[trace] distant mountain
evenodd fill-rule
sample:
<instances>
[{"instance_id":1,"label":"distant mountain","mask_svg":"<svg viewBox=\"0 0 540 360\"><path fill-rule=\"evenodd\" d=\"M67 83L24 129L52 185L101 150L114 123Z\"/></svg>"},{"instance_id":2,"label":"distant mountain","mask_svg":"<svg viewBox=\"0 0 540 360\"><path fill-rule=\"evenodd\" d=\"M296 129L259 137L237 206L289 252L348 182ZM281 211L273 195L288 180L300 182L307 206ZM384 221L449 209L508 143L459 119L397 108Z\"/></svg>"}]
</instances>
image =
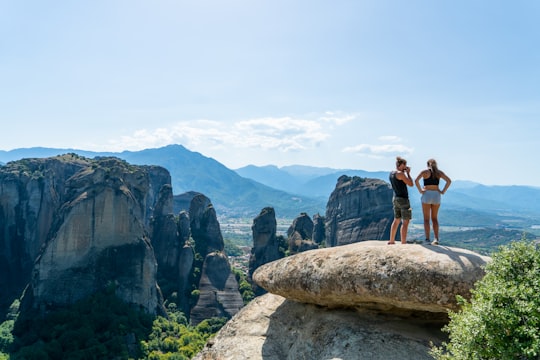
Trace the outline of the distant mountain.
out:
<instances>
[{"instance_id":1,"label":"distant mountain","mask_svg":"<svg viewBox=\"0 0 540 360\"><path fill-rule=\"evenodd\" d=\"M362 170L322 168L298 165L279 167L272 165L258 167L253 165L249 165L235 170L239 175L256 181L273 188L285 191L291 191L301 195L328 198L335 187L338 178L343 175L381 179L387 182L388 178L388 172L370 172Z\"/></svg>"},{"instance_id":2,"label":"distant mountain","mask_svg":"<svg viewBox=\"0 0 540 360\"><path fill-rule=\"evenodd\" d=\"M493 226L526 228L540 221L540 188L524 186L487 186L474 182L457 180L452 183L451 189L443 198L444 204L441 208L441 215L445 220L445 225L466 226ZM343 175L381 179L388 182L388 171L371 172L362 170L320 168L304 166L290 166L278 168L272 165L261 167L251 165L235 170L243 176L254 179L268 186L279 189L293 189L299 194L313 197L328 198L335 187L338 178ZM409 189L415 219L421 219L421 207L420 196L414 187Z\"/></svg>"},{"instance_id":3,"label":"distant mountain","mask_svg":"<svg viewBox=\"0 0 540 360\"><path fill-rule=\"evenodd\" d=\"M335 187L338 178L343 175L373 178L388 181L388 171L371 172L361 170L322 168L299 165L279 167L272 165L260 167L251 165L233 171L215 160L191 151L180 145L171 145L160 148L139 151L109 152L94 152L71 149L33 148L8 151L0 151L0 162L6 162L27 157L47 157L72 152L86 157L107 156L116 156L136 165L160 165L169 170L176 204L185 203L190 192L200 192L210 198L220 216L252 219L266 206L274 207L277 217L291 219L303 212L312 215L316 213L325 214L327 201ZM540 225L540 188L521 186L488 186L468 181L454 181L450 190L444 197L440 215L444 225L459 226L490 226L525 228ZM415 188L410 188L411 200L415 223L421 223L421 211L420 196Z\"/></svg>"},{"instance_id":4,"label":"distant mountain","mask_svg":"<svg viewBox=\"0 0 540 360\"><path fill-rule=\"evenodd\" d=\"M275 189L292 192L299 193L298 191L302 184L298 177L290 174L286 172L274 165L262 166L260 167L252 165L248 165L248 166L235 170L236 173L245 178L248 178Z\"/></svg>"},{"instance_id":5,"label":"distant mountain","mask_svg":"<svg viewBox=\"0 0 540 360\"><path fill-rule=\"evenodd\" d=\"M32 148L7 151L0 151L0 161L6 162L31 157L48 157L68 153L73 153L92 158L98 156L115 156L136 165L159 165L170 171L173 193L177 195L191 191L200 192L210 198L219 215L226 216L254 218L266 206L274 207L277 217L293 218L304 212L311 215L324 212L327 199L318 199L287 192L269 187L250 179L242 177L215 160L204 156L199 153L190 151L181 145L171 145L160 148L137 151L125 151L120 153L108 152L94 152L72 149Z\"/></svg>"}]
</instances>

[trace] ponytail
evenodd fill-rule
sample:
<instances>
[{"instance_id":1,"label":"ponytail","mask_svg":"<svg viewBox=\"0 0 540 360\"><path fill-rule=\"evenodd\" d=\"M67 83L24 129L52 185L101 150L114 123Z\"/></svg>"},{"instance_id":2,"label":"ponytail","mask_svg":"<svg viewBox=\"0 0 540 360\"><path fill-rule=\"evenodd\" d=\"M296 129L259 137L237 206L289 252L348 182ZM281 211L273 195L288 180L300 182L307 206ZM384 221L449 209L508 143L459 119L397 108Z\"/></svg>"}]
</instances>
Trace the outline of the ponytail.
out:
<instances>
[{"instance_id":1,"label":"ponytail","mask_svg":"<svg viewBox=\"0 0 540 360\"><path fill-rule=\"evenodd\" d=\"M436 178L440 178L440 171L438 168L437 163L435 159L430 159L427 161L427 165L430 170L435 177Z\"/></svg>"}]
</instances>

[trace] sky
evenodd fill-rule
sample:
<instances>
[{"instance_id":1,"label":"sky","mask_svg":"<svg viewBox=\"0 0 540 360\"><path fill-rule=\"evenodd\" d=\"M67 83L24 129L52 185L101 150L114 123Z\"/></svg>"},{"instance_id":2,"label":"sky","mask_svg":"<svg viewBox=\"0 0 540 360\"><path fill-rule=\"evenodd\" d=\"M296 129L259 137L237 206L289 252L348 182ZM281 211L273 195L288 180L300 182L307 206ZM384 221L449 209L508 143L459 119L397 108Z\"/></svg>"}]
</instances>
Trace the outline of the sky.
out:
<instances>
[{"instance_id":1,"label":"sky","mask_svg":"<svg viewBox=\"0 0 540 360\"><path fill-rule=\"evenodd\" d=\"M233 170L248 165L300 165L374 171L393 170L396 156L405 157L415 176L426 167L426 161L432 157L452 180L469 180L488 185L540 185L539 146L540 120L540 2L535 0L406 0L323 0L173 0L104 0L82 1L0 0L0 151L39 146L99 151L139 150L177 144L215 159Z\"/></svg>"}]
</instances>

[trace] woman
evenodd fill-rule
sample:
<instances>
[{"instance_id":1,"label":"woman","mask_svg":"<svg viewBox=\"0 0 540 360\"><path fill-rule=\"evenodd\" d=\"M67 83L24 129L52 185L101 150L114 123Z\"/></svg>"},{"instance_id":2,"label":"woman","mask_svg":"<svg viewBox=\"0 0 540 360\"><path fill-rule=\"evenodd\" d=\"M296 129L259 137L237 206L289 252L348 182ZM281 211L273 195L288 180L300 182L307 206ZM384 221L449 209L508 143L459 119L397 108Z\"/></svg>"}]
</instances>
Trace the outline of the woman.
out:
<instances>
[{"instance_id":1,"label":"woman","mask_svg":"<svg viewBox=\"0 0 540 360\"><path fill-rule=\"evenodd\" d=\"M439 245L439 232L438 213L441 202L441 194L445 194L451 183L451 179L442 171L438 167L435 159L430 159L426 162L428 168L420 172L415 181L416 186L422 195L421 198L424 223L425 238L426 243L430 243L430 220L433 225L433 229L435 240L430 244L435 245ZM439 188L439 183L441 178L445 181L445 185L442 191ZM421 187L419 182L422 177L423 181L423 187Z\"/></svg>"}]
</instances>

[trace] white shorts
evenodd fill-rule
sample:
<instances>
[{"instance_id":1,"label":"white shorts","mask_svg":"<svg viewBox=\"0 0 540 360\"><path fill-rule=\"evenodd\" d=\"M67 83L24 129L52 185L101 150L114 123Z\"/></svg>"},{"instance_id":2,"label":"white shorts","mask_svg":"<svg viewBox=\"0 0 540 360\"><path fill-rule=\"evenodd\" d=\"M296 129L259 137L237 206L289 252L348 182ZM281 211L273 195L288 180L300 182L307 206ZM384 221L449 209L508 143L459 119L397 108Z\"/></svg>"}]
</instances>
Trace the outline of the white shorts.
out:
<instances>
[{"instance_id":1,"label":"white shorts","mask_svg":"<svg viewBox=\"0 0 540 360\"><path fill-rule=\"evenodd\" d=\"M432 205L441 203L441 195L439 191L431 190L427 190L422 194L421 198L421 202L424 204L428 204Z\"/></svg>"}]
</instances>

